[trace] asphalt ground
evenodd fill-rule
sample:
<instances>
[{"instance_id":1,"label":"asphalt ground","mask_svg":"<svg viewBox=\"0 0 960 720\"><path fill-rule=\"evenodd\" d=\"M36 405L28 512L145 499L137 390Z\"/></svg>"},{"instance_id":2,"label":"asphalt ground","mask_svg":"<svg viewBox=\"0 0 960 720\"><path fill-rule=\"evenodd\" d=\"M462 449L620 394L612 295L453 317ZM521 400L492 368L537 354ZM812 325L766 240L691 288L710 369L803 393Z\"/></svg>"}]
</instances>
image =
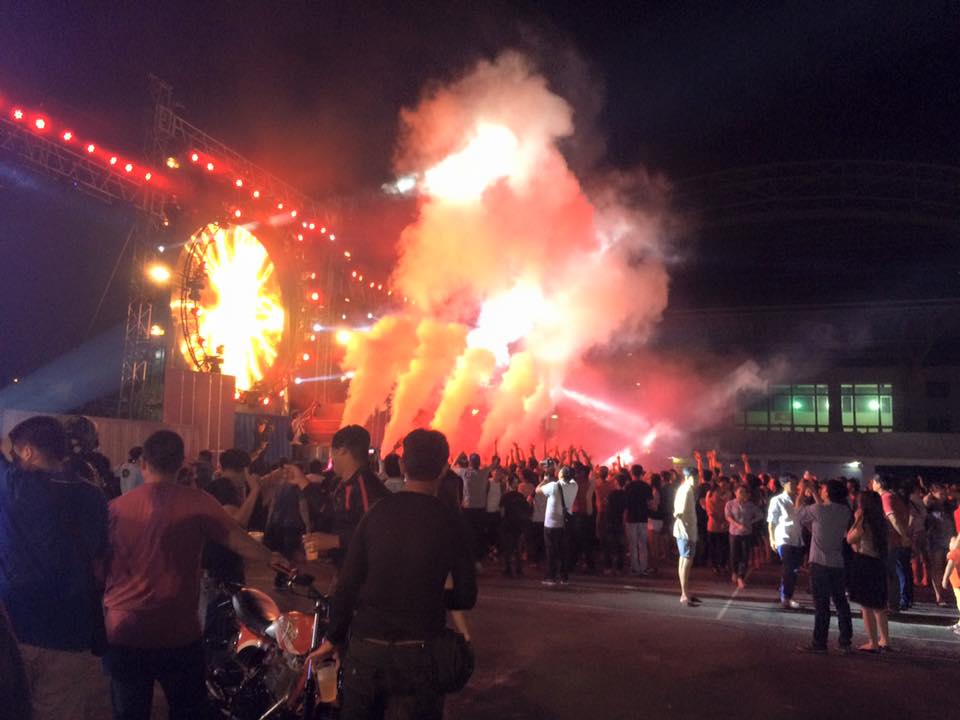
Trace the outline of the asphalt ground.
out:
<instances>
[{"instance_id":1,"label":"asphalt ground","mask_svg":"<svg viewBox=\"0 0 960 720\"><path fill-rule=\"evenodd\" d=\"M812 604L802 575L796 597L805 607L799 611L783 611L777 602L777 567L771 566L754 572L741 592L706 569L694 569L694 593L703 600L698 607L681 606L675 574L665 567L655 577L606 577L574 574L568 586L544 587L537 570L529 567L525 578L504 578L492 564L481 573L478 606L468 614L477 656L477 669L467 689L446 699L446 719L502 720L509 718L581 719L662 717L669 718L833 718L851 715L875 718L954 717L956 677L960 668L960 638L947 627L957 620L956 609L943 609L921 599L913 610L890 621L894 652L879 655L843 654L838 651L836 619L831 621L830 652L824 656L799 652L796 647L810 642L813 624ZM264 568L248 568L248 583L271 592L283 610L308 609L305 601L272 590L272 575ZM88 685L96 699L93 720L110 718L106 680L98 673ZM321 562L308 566L322 589L330 582L333 569ZM854 646L867 640L854 605ZM166 717L162 695L157 687L153 718Z\"/></svg>"}]
</instances>

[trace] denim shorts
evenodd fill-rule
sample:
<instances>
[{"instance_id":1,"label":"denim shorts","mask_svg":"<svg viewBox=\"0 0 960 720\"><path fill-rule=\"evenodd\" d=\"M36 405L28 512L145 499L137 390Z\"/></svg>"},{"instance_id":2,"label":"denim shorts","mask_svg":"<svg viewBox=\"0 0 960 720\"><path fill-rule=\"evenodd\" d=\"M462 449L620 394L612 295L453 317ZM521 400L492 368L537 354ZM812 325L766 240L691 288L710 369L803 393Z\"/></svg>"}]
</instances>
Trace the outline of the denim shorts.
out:
<instances>
[{"instance_id":1,"label":"denim shorts","mask_svg":"<svg viewBox=\"0 0 960 720\"><path fill-rule=\"evenodd\" d=\"M689 559L694 557L695 542L691 542L689 539L681 538L676 538L677 545L680 557L683 558Z\"/></svg>"}]
</instances>

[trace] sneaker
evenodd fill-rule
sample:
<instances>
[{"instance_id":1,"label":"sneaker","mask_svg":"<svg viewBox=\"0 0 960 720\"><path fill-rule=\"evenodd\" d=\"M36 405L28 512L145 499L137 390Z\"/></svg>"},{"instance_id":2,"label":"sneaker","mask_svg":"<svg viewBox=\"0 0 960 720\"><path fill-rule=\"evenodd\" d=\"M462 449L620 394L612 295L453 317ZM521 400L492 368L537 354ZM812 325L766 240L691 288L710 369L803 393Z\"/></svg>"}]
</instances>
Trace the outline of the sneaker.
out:
<instances>
[{"instance_id":1,"label":"sneaker","mask_svg":"<svg viewBox=\"0 0 960 720\"><path fill-rule=\"evenodd\" d=\"M558 583L555 580L551 579L545 579L541 581L541 584L545 586L554 586Z\"/></svg>"},{"instance_id":2,"label":"sneaker","mask_svg":"<svg viewBox=\"0 0 960 720\"><path fill-rule=\"evenodd\" d=\"M824 655L828 652L826 647L821 646L811 643L807 645L800 645L796 647L798 651L807 653Z\"/></svg>"},{"instance_id":3,"label":"sneaker","mask_svg":"<svg viewBox=\"0 0 960 720\"><path fill-rule=\"evenodd\" d=\"M781 602L781 605L784 610L798 610L802 608L802 604L792 599L790 600L785 600Z\"/></svg>"},{"instance_id":4,"label":"sneaker","mask_svg":"<svg viewBox=\"0 0 960 720\"><path fill-rule=\"evenodd\" d=\"M559 583L561 586L565 586L569 585L569 580L566 578L562 578Z\"/></svg>"},{"instance_id":5,"label":"sneaker","mask_svg":"<svg viewBox=\"0 0 960 720\"><path fill-rule=\"evenodd\" d=\"M960 636L960 624L956 625L951 628L953 633L959 636Z\"/></svg>"},{"instance_id":6,"label":"sneaker","mask_svg":"<svg viewBox=\"0 0 960 720\"><path fill-rule=\"evenodd\" d=\"M852 647L849 643L844 645L840 645L839 648L841 654L848 655L852 653Z\"/></svg>"}]
</instances>

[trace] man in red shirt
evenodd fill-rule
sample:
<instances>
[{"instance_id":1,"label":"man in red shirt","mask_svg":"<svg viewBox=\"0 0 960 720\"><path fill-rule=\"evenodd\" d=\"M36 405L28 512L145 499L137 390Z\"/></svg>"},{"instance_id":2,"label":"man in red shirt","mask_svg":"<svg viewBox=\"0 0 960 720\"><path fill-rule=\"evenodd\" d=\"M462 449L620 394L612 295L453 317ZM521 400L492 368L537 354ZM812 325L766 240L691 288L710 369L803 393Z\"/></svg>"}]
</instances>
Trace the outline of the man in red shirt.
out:
<instances>
[{"instance_id":1,"label":"man in red shirt","mask_svg":"<svg viewBox=\"0 0 960 720\"><path fill-rule=\"evenodd\" d=\"M910 515L905 502L894 492L895 480L889 476L877 475L872 482L873 489L881 495L884 514L887 518L889 530L888 539L888 604L891 612L909 610L913 603L912 545L909 531Z\"/></svg>"},{"instance_id":2,"label":"man in red shirt","mask_svg":"<svg viewBox=\"0 0 960 720\"><path fill-rule=\"evenodd\" d=\"M176 476L184 462L184 446L181 437L172 431L157 431L144 442L141 464L144 484L109 504L109 546L104 604L108 649L104 663L110 675L115 720L147 720L150 715L154 681L160 682L168 701L171 720L204 717L205 693L203 650L198 610L201 578L201 554L205 541L221 544L248 559L267 563L279 559L250 537L207 492L176 484Z\"/></svg>"}]
</instances>

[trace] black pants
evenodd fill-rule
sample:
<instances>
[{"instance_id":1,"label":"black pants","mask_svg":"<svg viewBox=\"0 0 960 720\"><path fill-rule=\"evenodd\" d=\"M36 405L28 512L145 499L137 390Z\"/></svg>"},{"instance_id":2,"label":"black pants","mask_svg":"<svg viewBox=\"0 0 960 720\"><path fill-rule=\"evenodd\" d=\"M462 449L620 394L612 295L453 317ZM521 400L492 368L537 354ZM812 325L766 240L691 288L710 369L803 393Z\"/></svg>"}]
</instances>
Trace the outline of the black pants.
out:
<instances>
[{"instance_id":1,"label":"black pants","mask_svg":"<svg viewBox=\"0 0 960 720\"><path fill-rule=\"evenodd\" d=\"M464 516L469 530L471 546L473 553L473 561L480 562L486 553L486 526L487 514L485 509L464 509Z\"/></svg>"},{"instance_id":2,"label":"black pants","mask_svg":"<svg viewBox=\"0 0 960 720\"><path fill-rule=\"evenodd\" d=\"M351 638L343 670L343 702L340 714L340 720L370 720L388 717L392 720L441 720L443 715L443 696L437 688L436 669L428 644L383 644Z\"/></svg>"},{"instance_id":3,"label":"black pants","mask_svg":"<svg viewBox=\"0 0 960 720\"><path fill-rule=\"evenodd\" d=\"M500 528L500 553L504 566L504 571L509 573L514 571L518 574L522 574L522 567L519 549L522 530L521 528L502 524Z\"/></svg>"},{"instance_id":4,"label":"black pants","mask_svg":"<svg viewBox=\"0 0 960 720\"><path fill-rule=\"evenodd\" d=\"M707 536L708 550L712 567L716 570L722 570L727 568L729 564L729 558L730 544L727 532L708 532Z\"/></svg>"},{"instance_id":5,"label":"black pants","mask_svg":"<svg viewBox=\"0 0 960 720\"><path fill-rule=\"evenodd\" d=\"M895 610L909 610L913 604L913 595L912 548L897 547L893 552L893 562L896 580L897 604L891 607Z\"/></svg>"},{"instance_id":6,"label":"black pants","mask_svg":"<svg viewBox=\"0 0 960 720\"><path fill-rule=\"evenodd\" d=\"M810 570L811 593L813 597L815 609L815 619L813 643L816 647L826 648L830 621L830 604L832 600L837 613L839 630L839 643L841 647L850 646L852 639L852 623L850 606L845 593L844 569L828 567L811 562Z\"/></svg>"},{"instance_id":7,"label":"black pants","mask_svg":"<svg viewBox=\"0 0 960 720\"><path fill-rule=\"evenodd\" d=\"M625 541L625 531L622 524L608 525L603 532L603 551L605 568L609 570L614 569L620 571L624 571L626 550Z\"/></svg>"},{"instance_id":8,"label":"black pants","mask_svg":"<svg viewBox=\"0 0 960 720\"><path fill-rule=\"evenodd\" d=\"M543 522L530 522L527 527L528 532L526 537L527 561L538 566L543 562L545 551L545 539L544 526Z\"/></svg>"},{"instance_id":9,"label":"black pants","mask_svg":"<svg viewBox=\"0 0 960 720\"><path fill-rule=\"evenodd\" d=\"M583 513L578 513L573 516L575 525L575 543L569 567L574 570L582 556L584 560L588 573L594 573L596 569L595 560L596 538L596 516Z\"/></svg>"},{"instance_id":10,"label":"black pants","mask_svg":"<svg viewBox=\"0 0 960 720\"><path fill-rule=\"evenodd\" d=\"M737 535L729 534L730 560L731 569L735 573L737 578L741 579L745 578L747 571L750 551L753 544L751 535Z\"/></svg>"},{"instance_id":11,"label":"black pants","mask_svg":"<svg viewBox=\"0 0 960 720\"><path fill-rule=\"evenodd\" d=\"M114 720L150 720L154 682L158 681L167 699L170 720L197 720L207 717L204 654L202 642L198 642L185 647L169 649L140 649L113 646L109 648L104 658L104 665L111 678L111 694Z\"/></svg>"},{"instance_id":12,"label":"black pants","mask_svg":"<svg viewBox=\"0 0 960 720\"><path fill-rule=\"evenodd\" d=\"M563 528L545 528L544 532L547 560L547 566L546 579L567 581L568 577L568 559L569 555L567 531Z\"/></svg>"}]
</instances>

